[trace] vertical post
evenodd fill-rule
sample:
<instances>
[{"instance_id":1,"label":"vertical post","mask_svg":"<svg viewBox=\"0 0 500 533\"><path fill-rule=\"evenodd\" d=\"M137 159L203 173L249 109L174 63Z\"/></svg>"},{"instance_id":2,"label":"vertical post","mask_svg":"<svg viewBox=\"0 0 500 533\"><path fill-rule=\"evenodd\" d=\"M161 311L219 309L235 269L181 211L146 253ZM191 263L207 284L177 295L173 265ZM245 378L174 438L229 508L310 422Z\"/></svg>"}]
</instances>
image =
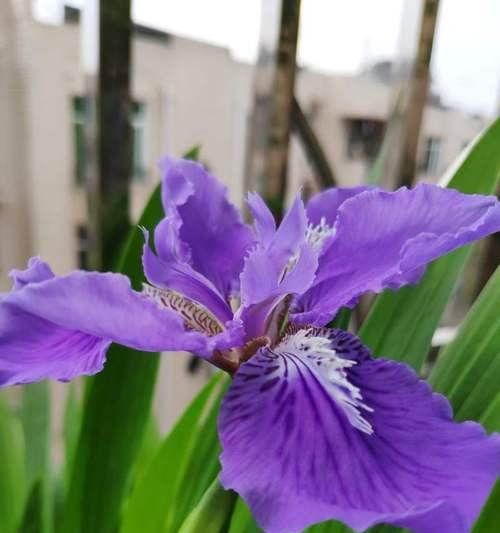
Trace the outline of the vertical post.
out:
<instances>
[{"instance_id":1,"label":"vertical post","mask_svg":"<svg viewBox=\"0 0 500 533\"><path fill-rule=\"evenodd\" d=\"M300 0L283 0L281 10L281 19L277 59L273 90L273 104L271 109L267 159L266 166L266 178L264 196L276 205L276 215L281 218L283 211L282 200L286 191L287 170L293 101L296 70L296 57L300 11Z\"/></svg>"},{"instance_id":2,"label":"vertical post","mask_svg":"<svg viewBox=\"0 0 500 533\"><path fill-rule=\"evenodd\" d=\"M132 162L131 137L129 119L131 105L130 98L131 24L130 16L131 0L86 0L82 15L82 63L86 75L88 108L86 178L88 206L89 266L93 269L108 269L112 268L130 228L129 213L129 188Z\"/></svg>"},{"instance_id":3,"label":"vertical post","mask_svg":"<svg viewBox=\"0 0 500 533\"><path fill-rule=\"evenodd\" d=\"M88 0L82 5L80 23L80 34L81 62L85 77L86 92L85 97L85 151L84 180L87 199L87 231L88 245L86 267L97 271L102 267L100 228L100 192L98 168L97 137L97 80L99 65L99 0Z\"/></svg>"},{"instance_id":4,"label":"vertical post","mask_svg":"<svg viewBox=\"0 0 500 533\"><path fill-rule=\"evenodd\" d=\"M286 179L296 68L296 57L300 12L300 0L276 0L272 2L263 1L259 59L256 71L252 123L249 139L249 149L247 161L247 186L258 188L273 210L277 218L281 217L283 210L283 199L286 189Z\"/></svg>"},{"instance_id":5,"label":"vertical post","mask_svg":"<svg viewBox=\"0 0 500 533\"><path fill-rule=\"evenodd\" d=\"M112 267L128 234L130 228L129 209L129 192L132 162L131 132L129 120L131 108L130 91L131 35L132 31L131 14L131 0L107 0L100 3L99 31L99 69L97 110L98 128L98 154L100 185L100 199L101 259L103 268L108 269Z\"/></svg>"},{"instance_id":6,"label":"vertical post","mask_svg":"<svg viewBox=\"0 0 500 533\"><path fill-rule=\"evenodd\" d=\"M477 297L488 281L500 264L500 232L497 232L486 239L480 260L476 283L474 289L473 298ZM496 191L496 195L500 200L500 184Z\"/></svg>"},{"instance_id":7,"label":"vertical post","mask_svg":"<svg viewBox=\"0 0 500 533\"><path fill-rule=\"evenodd\" d=\"M411 186L416 175L419 140L423 116L430 80L430 65L439 5L439 0L424 0L416 60L409 83L408 105L403 128L402 148L400 158L400 166L397 181L398 186Z\"/></svg>"}]
</instances>

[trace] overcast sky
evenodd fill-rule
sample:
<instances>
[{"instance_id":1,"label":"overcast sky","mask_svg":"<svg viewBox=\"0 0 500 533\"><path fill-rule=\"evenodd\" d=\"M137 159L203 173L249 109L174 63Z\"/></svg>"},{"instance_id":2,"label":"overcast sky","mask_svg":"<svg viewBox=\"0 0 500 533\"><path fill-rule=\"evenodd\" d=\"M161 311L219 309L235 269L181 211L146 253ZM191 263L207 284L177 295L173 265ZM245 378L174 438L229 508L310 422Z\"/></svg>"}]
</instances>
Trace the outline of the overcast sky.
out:
<instances>
[{"instance_id":1,"label":"overcast sky","mask_svg":"<svg viewBox=\"0 0 500 533\"><path fill-rule=\"evenodd\" d=\"M446 103L472 111L492 115L498 110L500 95L500 0L441 0L439 19L432 64L432 71L436 87L442 94ZM299 46L299 62L308 67L330 72L354 73L368 63L378 59L391 59L396 57L401 27L403 0L302 0L301 28ZM171 32L228 47L237 58L249 61L255 58L259 33L261 0L134 0L133 5L133 17L138 22ZM47 19L57 13L62 0L35 0L37 12ZM71 5L81 5L83 0L67 0Z\"/></svg>"}]
</instances>

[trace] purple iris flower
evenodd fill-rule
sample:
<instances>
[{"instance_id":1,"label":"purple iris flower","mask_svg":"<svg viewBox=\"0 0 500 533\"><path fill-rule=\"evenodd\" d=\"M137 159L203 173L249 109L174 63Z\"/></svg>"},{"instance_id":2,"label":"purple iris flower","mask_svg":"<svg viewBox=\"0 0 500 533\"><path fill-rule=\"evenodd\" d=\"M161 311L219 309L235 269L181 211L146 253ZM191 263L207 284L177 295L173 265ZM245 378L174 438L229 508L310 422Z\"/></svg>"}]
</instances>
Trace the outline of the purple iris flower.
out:
<instances>
[{"instance_id":1,"label":"purple iris flower","mask_svg":"<svg viewBox=\"0 0 500 533\"><path fill-rule=\"evenodd\" d=\"M269 533L299 532L312 523L337 518L358 531L383 522L413 529L416 533L466 533L474 522L500 470L500 435L487 436L481 426L473 422L453 423L450 405L403 363L373 357L357 337L347 332L325 327L342 306L354 306L361 294L418 282L427 263L456 248L500 230L500 203L493 197L466 195L427 184L391 192L368 188L334 189L318 194L305 207L298 196L278 228L260 196L249 194L248 204L254 219L253 228L245 224L238 210L227 200L227 189L197 163L166 158L163 162L162 198L166 215L154 232L155 251L150 250L148 233L142 261L148 282L141 292L133 291L127 278L113 273L78 272L56 277L47 264L34 257L25 271L12 271L13 291L2 296L0 308L0 385L26 383L46 378L64 380L101 371L111 341L144 351L190 350L231 374L233 380L220 408L219 431L222 447L220 483L243 496L261 527Z\"/></svg>"}]
</instances>

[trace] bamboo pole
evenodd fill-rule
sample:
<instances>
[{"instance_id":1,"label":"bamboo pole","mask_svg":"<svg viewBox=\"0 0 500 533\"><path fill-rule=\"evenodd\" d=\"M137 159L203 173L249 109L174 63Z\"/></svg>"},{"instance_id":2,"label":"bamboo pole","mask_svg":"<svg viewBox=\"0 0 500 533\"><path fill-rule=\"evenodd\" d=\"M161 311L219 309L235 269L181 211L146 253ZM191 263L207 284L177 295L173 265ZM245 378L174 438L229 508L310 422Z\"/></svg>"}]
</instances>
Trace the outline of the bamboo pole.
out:
<instances>
[{"instance_id":1,"label":"bamboo pole","mask_svg":"<svg viewBox=\"0 0 500 533\"><path fill-rule=\"evenodd\" d=\"M408 104L402 132L403 139L400 157L399 169L396 182L396 186L411 186L414 180L417 168L417 162L419 142L424 110L427 99L430 77L430 66L439 6L439 0L424 0L416 60L409 83Z\"/></svg>"}]
</instances>

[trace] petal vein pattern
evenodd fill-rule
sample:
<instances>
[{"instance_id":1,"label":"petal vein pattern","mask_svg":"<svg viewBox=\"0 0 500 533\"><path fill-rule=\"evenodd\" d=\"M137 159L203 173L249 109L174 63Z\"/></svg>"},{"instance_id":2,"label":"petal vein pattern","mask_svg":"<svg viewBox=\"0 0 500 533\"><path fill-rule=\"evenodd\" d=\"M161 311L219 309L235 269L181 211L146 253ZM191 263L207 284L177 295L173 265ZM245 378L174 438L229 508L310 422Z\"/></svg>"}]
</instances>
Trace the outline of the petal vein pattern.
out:
<instances>
[{"instance_id":1,"label":"petal vein pattern","mask_svg":"<svg viewBox=\"0 0 500 533\"><path fill-rule=\"evenodd\" d=\"M328 336L321 336L322 330L310 328L297 331L287 335L275 349L270 349L271 353L278 357L283 355L295 368L297 374L306 371L313 375L342 409L352 425L361 431L368 434L373 433L373 427L362 415L360 409L373 412L373 409L362 402L362 395L359 388L350 383L345 370L357 364L356 360L339 357Z\"/></svg>"},{"instance_id":2,"label":"petal vein pattern","mask_svg":"<svg viewBox=\"0 0 500 533\"><path fill-rule=\"evenodd\" d=\"M175 291L166 289L160 289L147 284L143 284L143 291L145 295L155 300L162 306L174 311L183 318L188 329L195 330L208 335L213 336L223 332L224 328L222 323L212 314L200 304L190 299Z\"/></svg>"},{"instance_id":3,"label":"petal vein pattern","mask_svg":"<svg viewBox=\"0 0 500 533\"><path fill-rule=\"evenodd\" d=\"M356 337L344 331L312 328L274 347L262 348L237 371L222 405L219 421L219 431L223 451L220 458L222 466L221 481L224 487L234 489L245 499L258 523L268 533L298 533L310 525L329 519L340 520L358 532L379 523L387 523L412 529L415 533L468 533L500 471L500 435L487 436L480 425L470 422L459 424L453 422L451 409L445 398L436 394L406 365L382 359L375 359ZM357 411L348 410L353 404Z\"/></svg>"},{"instance_id":4,"label":"petal vein pattern","mask_svg":"<svg viewBox=\"0 0 500 533\"><path fill-rule=\"evenodd\" d=\"M362 294L368 292L380 292L387 288L395 290L404 285L416 283L422 276L428 263L453 250L500 230L500 204L494 196L469 195L427 184L421 184L412 189L402 188L392 193L375 189L363 191L345 200L338 209L333 227L333 234L324 243L313 285L304 292L295 306L293 320L303 324L323 325L329 321L342 306L354 306ZM332 224L331 219L325 218L327 224Z\"/></svg>"}]
</instances>

